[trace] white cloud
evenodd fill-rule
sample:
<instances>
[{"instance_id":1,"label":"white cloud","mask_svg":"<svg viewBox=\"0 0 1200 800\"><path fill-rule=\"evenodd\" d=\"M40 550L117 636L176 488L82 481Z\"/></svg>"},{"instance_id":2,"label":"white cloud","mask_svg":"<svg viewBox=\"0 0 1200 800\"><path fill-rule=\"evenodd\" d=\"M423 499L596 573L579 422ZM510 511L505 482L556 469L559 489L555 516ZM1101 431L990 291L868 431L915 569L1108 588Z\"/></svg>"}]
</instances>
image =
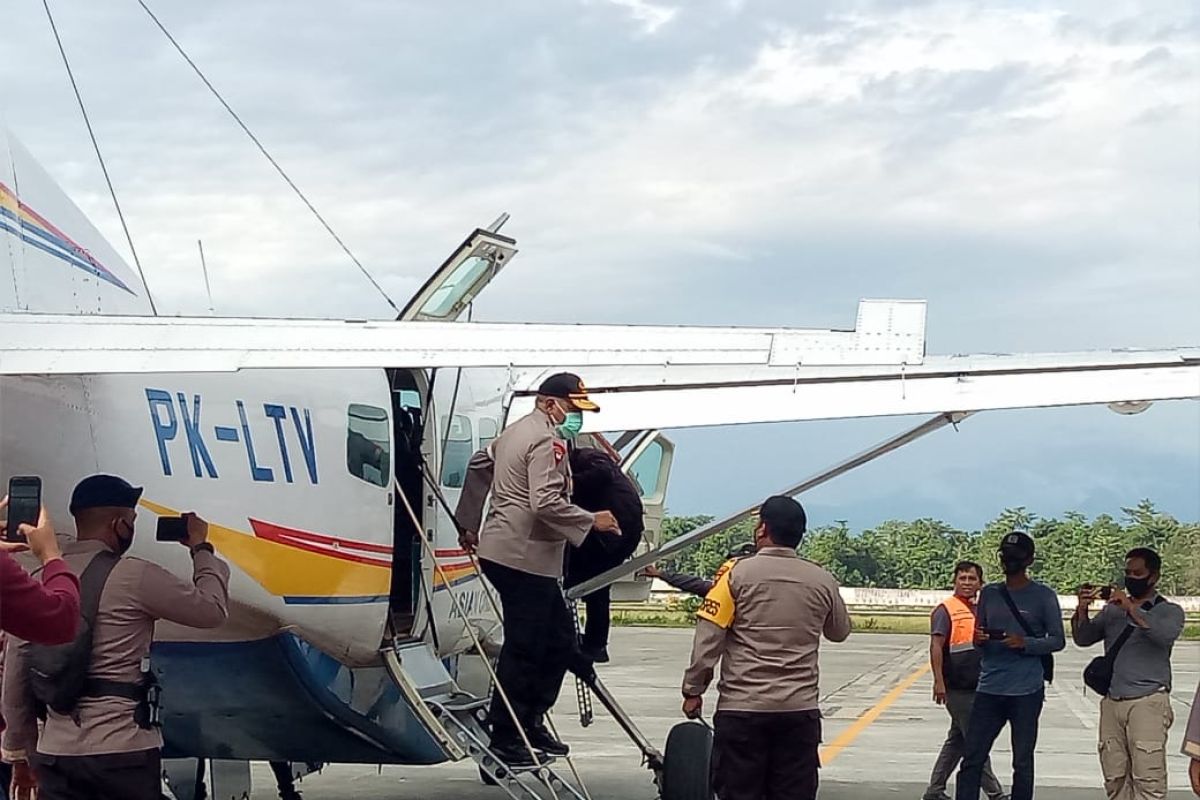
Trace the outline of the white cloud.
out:
<instances>
[{"instance_id":1,"label":"white cloud","mask_svg":"<svg viewBox=\"0 0 1200 800\"><path fill-rule=\"evenodd\" d=\"M443 6L346 2L333 9L278 1L247 5L220 0L205 4L161 4L165 21L323 212L400 302L469 230L508 209L522 253L479 303L481 317L662 322L847 325L859 296L929 297L931 352L1161 345L1200 342L1197 209L1200 19L1188 2L1023 4L738 2L701 0L686 5L619 0L558 6L524 0L459 15ZM119 11L78 1L56 9L151 282L168 309L205 310L195 239L204 238L219 312L386 316L387 308L135 9ZM5 8L0 35L0 78L8 121L118 246L122 239L43 19L30 8ZM1161 432L1166 422L1139 420Z\"/></svg>"},{"instance_id":2,"label":"white cloud","mask_svg":"<svg viewBox=\"0 0 1200 800\"><path fill-rule=\"evenodd\" d=\"M675 18L679 11L678 7L670 7L656 4L643 0L607 0L613 4L625 8L635 20L641 23L643 32L648 35L652 35Z\"/></svg>"}]
</instances>

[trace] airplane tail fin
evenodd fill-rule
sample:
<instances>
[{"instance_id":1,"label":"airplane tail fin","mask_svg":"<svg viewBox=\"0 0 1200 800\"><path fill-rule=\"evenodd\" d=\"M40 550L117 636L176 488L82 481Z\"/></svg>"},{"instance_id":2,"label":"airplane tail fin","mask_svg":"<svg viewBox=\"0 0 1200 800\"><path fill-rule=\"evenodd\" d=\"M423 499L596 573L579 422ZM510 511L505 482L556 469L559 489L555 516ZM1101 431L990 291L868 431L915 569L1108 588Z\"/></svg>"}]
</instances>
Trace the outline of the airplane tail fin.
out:
<instances>
[{"instance_id":1,"label":"airplane tail fin","mask_svg":"<svg viewBox=\"0 0 1200 800\"><path fill-rule=\"evenodd\" d=\"M0 123L0 312L150 314L150 306L146 289L139 277L8 128Z\"/></svg>"}]
</instances>

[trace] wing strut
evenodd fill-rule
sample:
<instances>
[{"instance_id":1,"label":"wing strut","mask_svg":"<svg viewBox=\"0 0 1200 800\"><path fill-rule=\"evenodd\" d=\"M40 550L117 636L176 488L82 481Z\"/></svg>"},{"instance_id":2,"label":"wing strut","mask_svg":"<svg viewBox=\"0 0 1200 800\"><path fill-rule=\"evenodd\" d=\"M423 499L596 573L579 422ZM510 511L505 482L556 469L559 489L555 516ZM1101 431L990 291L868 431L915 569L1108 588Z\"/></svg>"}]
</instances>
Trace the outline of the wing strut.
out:
<instances>
[{"instance_id":1,"label":"wing strut","mask_svg":"<svg viewBox=\"0 0 1200 800\"><path fill-rule=\"evenodd\" d=\"M620 579L636 572L657 561L682 551L750 517L758 507L757 503L752 506L698 528L659 547L609 570L569 590L566 595L573 600L610 585ZM936 416L907 431L883 441L872 447L777 493L789 496L798 495L906 445L947 425L955 425L970 416L972 412L946 412Z\"/></svg>"}]
</instances>

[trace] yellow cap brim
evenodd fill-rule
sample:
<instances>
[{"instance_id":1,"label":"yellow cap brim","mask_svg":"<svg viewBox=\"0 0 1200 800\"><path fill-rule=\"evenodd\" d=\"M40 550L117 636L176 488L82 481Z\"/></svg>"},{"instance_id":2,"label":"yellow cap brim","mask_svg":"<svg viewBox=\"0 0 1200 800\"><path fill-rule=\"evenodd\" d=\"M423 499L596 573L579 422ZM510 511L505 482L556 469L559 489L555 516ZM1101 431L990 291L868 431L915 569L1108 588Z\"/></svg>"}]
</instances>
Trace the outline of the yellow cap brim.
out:
<instances>
[{"instance_id":1,"label":"yellow cap brim","mask_svg":"<svg viewBox=\"0 0 1200 800\"><path fill-rule=\"evenodd\" d=\"M587 411L596 412L600 411L600 407L586 396L582 395L572 395L569 399L576 408L582 411Z\"/></svg>"}]
</instances>

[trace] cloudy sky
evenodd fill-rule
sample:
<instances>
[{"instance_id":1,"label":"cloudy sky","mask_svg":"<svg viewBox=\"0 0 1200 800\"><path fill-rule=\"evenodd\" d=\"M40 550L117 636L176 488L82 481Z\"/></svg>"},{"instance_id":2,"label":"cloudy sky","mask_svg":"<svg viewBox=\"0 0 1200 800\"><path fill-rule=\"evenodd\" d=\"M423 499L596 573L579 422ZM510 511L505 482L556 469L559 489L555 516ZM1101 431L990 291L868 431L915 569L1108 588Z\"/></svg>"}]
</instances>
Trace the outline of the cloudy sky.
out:
<instances>
[{"instance_id":1,"label":"cloudy sky","mask_svg":"<svg viewBox=\"0 0 1200 800\"><path fill-rule=\"evenodd\" d=\"M1042 351L1200 344L1200 11L1188 0L1018 2L665 0L311 3L154 0L155 11L400 304L469 230L508 210L522 254L477 303L476 319L850 327L859 297L927 297L930 353ZM160 308L181 314L208 310L194 241L204 238L218 313L384 317L389 309L257 153L135 3L55 1L54 10ZM1091 409L985 414L815 492L807 499L816 520L847 519L857 528L891 517L937 516L973 528L1013 504L1050 516L1068 509L1115 512L1145 496L1184 518L1200 518L1200 403L1163 404L1133 419ZM869 420L677 433L679 452L669 505L677 513L729 511L894 432L908 420ZM7 4L0 33L0 114L123 253L122 239L40 3Z\"/></svg>"}]
</instances>

